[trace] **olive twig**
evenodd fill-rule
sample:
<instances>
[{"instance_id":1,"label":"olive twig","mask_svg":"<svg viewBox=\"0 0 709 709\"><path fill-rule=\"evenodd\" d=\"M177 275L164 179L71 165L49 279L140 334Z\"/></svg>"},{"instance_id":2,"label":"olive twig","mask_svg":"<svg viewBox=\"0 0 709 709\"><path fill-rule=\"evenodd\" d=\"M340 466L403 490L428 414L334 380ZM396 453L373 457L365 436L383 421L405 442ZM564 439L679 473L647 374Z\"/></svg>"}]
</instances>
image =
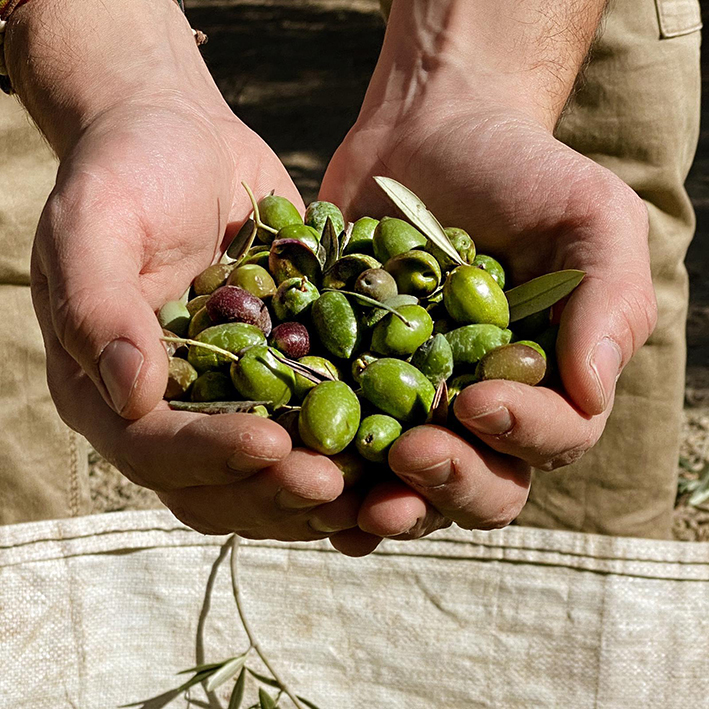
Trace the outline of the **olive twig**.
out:
<instances>
[{"instance_id":1,"label":"olive twig","mask_svg":"<svg viewBox=\"0 0 709 709\"><path fill-rule=\"evenodd\" d=\"M164 342L170 342L199 347L210 350L236 362L240 360L238 356L224 349L214 345L197 341L193 339L176 337L163 336L159 339Z\"/></svg>"},{"instance_id":2,"label":"olive twig","mask_svg":"<svg viewBox=\"0 0 709 709\"><path fill-rule=\"evenodd\" d=\"M399 318L408 329L413 329L413 324L394 308L372 298L355 292L331 288L324 288L321 292L329 292L329 291L342 293L344 295L354 297L365 304L380 308L385 310Z\"/></svg>"},{"instance_id":3,"label":"olive twig","mask_svg":"<svg viewBox=\"0 0 709 709\"><path fill-rule=\"evenodd\" d=\"M297 696L286 684L277 673L264 653L254 635L245 615L243 607L240 588L238 582L238 566L237 561L240 544L240 540L237 535L233 535L231 543L231 556L230 560L231 578L233 594L242 625L247 635L250 645L256 652L279 686L280 690L288 696L297 709L304 709L303 705L299 700Z\"/></svg>"},{"instance_id":4,"label":"olive twig","mask_svg":"<svg viewBox=\"0 0 709 709\"><path fill-rule=\"evenodd\" d=\"M252 190L246 182L242 181L242 185L246 191L252 204L253 212L253 220L257 228L258 229L262 229L274 234L278 234L278 230L263 223L261 219L259 207Z\"/></svg>"}]
</instances>

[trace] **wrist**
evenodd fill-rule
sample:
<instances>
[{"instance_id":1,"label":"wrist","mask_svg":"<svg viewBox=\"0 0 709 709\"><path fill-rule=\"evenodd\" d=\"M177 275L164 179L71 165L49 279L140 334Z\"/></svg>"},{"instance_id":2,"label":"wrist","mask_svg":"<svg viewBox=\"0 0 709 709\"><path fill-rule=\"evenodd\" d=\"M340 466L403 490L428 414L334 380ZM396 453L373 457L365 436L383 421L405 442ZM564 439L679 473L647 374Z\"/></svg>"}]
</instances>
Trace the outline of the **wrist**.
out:
<instances>
[{"instance_id":1,"label":"wrist","mask_svg":"<svg viewBox=\"0 0 709 709\"><path fill-rule=\"evenodd\" d=\"M98 116L126 102L149 104L185 95L217 114L228 110L201 57L188 23L173 0L119 0L108 7L100 0L89 0L80 5L70 0L36 0L20 7L12 16L7 28L5 55L13 87L31 115L60 157L74 144L83 131Z\"/></svg>"}]
</instances>

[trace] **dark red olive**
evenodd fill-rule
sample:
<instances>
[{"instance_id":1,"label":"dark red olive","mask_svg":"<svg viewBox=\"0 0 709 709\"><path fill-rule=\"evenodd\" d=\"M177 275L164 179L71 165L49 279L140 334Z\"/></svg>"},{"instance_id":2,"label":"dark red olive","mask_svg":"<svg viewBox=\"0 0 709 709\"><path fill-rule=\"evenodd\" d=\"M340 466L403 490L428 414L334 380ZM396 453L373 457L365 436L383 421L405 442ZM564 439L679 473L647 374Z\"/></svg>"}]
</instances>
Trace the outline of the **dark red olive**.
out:
<instances>
[{"instance_id":1,"label":"dark red olive","mask_svg":"<svg viewBox=\"0 0 709 709\"><path fill-rule=\"evenodd\" d=\"M216 290L210 297L205 306L210 319L216 324L231 322L243 322L258 327L268 336L272 328L270 315L264 302L246 290L236 286L226 285Z\"/></svg>"},{"instance_id":2,"label":"dark red olive","mask_svg":"<svg viewBox=\"0 0 709 709\"><path fill-rule=\"evenodd\" d=\"M288 357L292 359L298 359L307 355L310 350L310 339L309 334L305 326L300 323L294 322L286 322L275 327L272 332L269 339L269 344L282 352Z\"/></svg>"}]
</instances>

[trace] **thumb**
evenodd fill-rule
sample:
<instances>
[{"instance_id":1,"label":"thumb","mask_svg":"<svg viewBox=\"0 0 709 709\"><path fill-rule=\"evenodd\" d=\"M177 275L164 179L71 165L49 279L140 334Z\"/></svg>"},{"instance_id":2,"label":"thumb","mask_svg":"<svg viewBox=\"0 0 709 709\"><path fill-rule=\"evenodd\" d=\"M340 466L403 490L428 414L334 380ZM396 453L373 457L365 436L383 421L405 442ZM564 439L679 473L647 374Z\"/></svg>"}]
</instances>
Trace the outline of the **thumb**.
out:
<instances>
[{"instance_id":1,"label":"thumb","mask_svg":"<svg viewBox=\"0 0 709 709\"><path fill-rule=\"evenodd\" d=\"M38 230L33 261L33 278L42 280L47 297L50 323L43 323L53 329L61 345L92 380L106 401L118 414L129 419L139 418L153 409L163 396L167 377L168 360L160 338L162 332L156 317L141 288L142 251L140 233L127 233L125 213L108 218L106 214L96 215L99 205L70 209L56 196L45 207Z\"/></svg>"},{"instance_id":2,"label":"thumb","mask_svg":"<svg viewBox=\"0 0 709 709\"><path fill-rule=\"evenodd\" d=\"M598 415L607 410L613 400L616 382L623 368L649 337L656 325L657 307L651 278L647 242L647 226L629 231L626 223L626 236L605 239L596 237L593 249L584 248L585 262L574 266L586 271L586 276L567 303L562 313L557 351L561 376L566 390L576 405L587 415Z\"/></svg>"}]
</instances>

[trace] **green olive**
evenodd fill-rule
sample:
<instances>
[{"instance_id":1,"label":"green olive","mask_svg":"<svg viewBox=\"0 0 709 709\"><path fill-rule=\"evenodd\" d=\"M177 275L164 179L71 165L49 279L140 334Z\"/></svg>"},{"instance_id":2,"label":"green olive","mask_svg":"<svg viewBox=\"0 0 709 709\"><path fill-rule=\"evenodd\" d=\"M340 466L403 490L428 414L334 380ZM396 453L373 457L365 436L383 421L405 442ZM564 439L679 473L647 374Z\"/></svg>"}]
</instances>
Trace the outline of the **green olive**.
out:
<instances>
[{"instance_id":1,"label":"green olive","mask_svg":"<svg viewBox=\"0 0 709 709\"><path fill-rule=\"evenodd\" d=\"M395 278L399 293L408 294L423 298L433 293L440 284L441 276L441 270L438 262L433 255L425 251L414 249L393 257L386 262L383 268Z\"/></svg>"},{"instance_id":2,"label":"green olive","mask_svg":"<svg viewBox=\"0 0 709 709\"><path fill-rule=\"evenodd\" d=\"M444 287L444 304L450 316L458 322L466 324L474 324L479 323L496 325L505 329L509 323L509 306L505 294L492 277L484 270L471 265L463 265L456 268L448 275Z\"/></svg>"},{"instance_id":3,"label":"green olive","mask_svg":"<svg viewBox=\"0 0 709 709\"><path fill-rule=\"evenodd\" d=\"M345 295L336 291L330 291L322 294L313 304L311 314L312 320L321 343L334 356L341 359L349 359L354 351L358 349L361 338L361 330L356 312Z\"/></svg>"},{"instance_id":4,"label":"green olive","mask_svg":"<svg viewBox=\"0 0 709 709\"><path fill-rule=\"evenodd\" d=\"M358 398L346 383L339 381L328 381L318 385L307 394L300 412L298 428L301 437L306 446L325 455L333 455L344 450L354 438L359 427L361 410Z\"/></svg>"},{"instance_id":5,"label":"green olive","mask_svg":"<svg viewBox=\"0 0 709 709\"><path fill-rule=\"evenodd\" d=\"M399 317L393 313L388 313L374 328L371 347L374 352L387 356L408 357L431 336L433 329L433 322L427 311L419 305L405 305L396 309L401 316L406 319L406 323Z\"/></svg>"},{"instance_id":6,"label":"green olive","mask_svg":"<svg viewBox=\"0 0 709 709\"><path fill-rule=\"evenodd\" d=\"M276 317L282 321L288 321L308 315L311 305L321 296L316 286L303 276L289 279L280 284L272 300L271 304Z\"/></svg>"},{"instance_id":7,"label":"green olive","mask_svg":"<svg viewBox=\"0 0 709 709\"><path fill-rule=\"evenodd\" d=\"M455 329L445 335L451 348L455 366L476 364L488 352L509 343L512 335L510 330L500 328L494 325L484 324L472 324Z\"/></svg>"},{"instance_id":8,"label":"green olive","mask_svg":"<svg viewBox=\"0 0 709 709\"><path fill-rule=\"evenodd\" d=\"M186 307L189 313L190 313L190 317L194 317L195 314L204 307L209 299L211 294L204 294L193 298L186 303Z\"/></svg>"},{"instance_id":9,"label":"green olive","mask_svg":"<svg viewBox=\"0 0 709 709\"><path fill-rule=\"evenodd\" d=\"M164 396L165 399L170 400L182 399L186 397L191 387L199 375L190 363L183 359L171 357L169 361L168 380Z\"/></svg>"},{"instance_id":10,"label":"green olive","mask_svg":"<svg viewBox=\"0 0 709 709\"><path fill-rule=\"evenodd\" d=\"M267 270L268 269L269 255L270 249L266 245L261 247L256 247L261 250L251 249L245 258L239 262L239 266L241 267L245 265L257 265Z\"/></svg>"},{"instance_id":11,"label":"green olive","mask_svg":"<svg viewBox=\"0 0 709 709\"><path fill-rule=\"evenodd\" d=\"M188 329L188 338L195 339L201 332L214 325L205 307L203 307L195 313L190 322ZM207 296L208 298L212 296Z\"/></svg>"},{"instance_id":12,"label":"green olive","mask_svg":"<svg viewBox=\"0 0 709 709\"><path fill-rule=\"evenodd\" d=\"M381 268L371 268L360 273L354 285L354 291L360 294L381 302L383 302L398 295L398 290L396 282L391 274Z\"/></svg>"},{"instance_id":13,"label":"green olive","mask_svg":"<svg viewBox=\"0 0 709 709\"><path fill-rule=\"evenodd\" d=\"M191 317L189 310L181 301L169 301L160 308L158 315L158 319L162 328L166 329L178 336L183 337L187 334Z\"/></svg>"},{"instance_id":14,"label":"green olive","mask_svg":"<svg viewBox=\"0 0 709 709\"><path fill-rule=\"evenodd\" d=\"M383 358L372 363L361 374L361 384L364 396L367 400L379 409L401 422L418 423L425 421L431 407L435 393L434 387L424 375L412 365L402 360L391 358Z\"/></svg>"},{"instance_id":15,"label":"green olive","mask_svg":"<svg viewBox=\"0 0 709 709\"><path fill-rule=\"evenodd\" d=\"M355 438L355 445L361 456L372 462L384 462L387 458L388 452L392 443L402 434L402 425L393 417L381 414L374 414L365 418L361 423Z\"/></svg>"},{"instance_id":16,"label":"green olive","mask_svg":"<svg viewBox=\"0 0 709 709\"><path fill-rule=\"evenodd\" d=\"M335 380L339 380L340 376L337 367L331 362L325 358L318 356L307 355L298 359L298 362L307 366L323 375L332 377ZM295 379L294 398L301 402L309 391L315 387L315 383L296 372Z\"/></svg>"},{"instance_id":17,"label":"green olive","mask_svg":"<svg viewBox=\"0 0 709 709\"><path fill-rule=\"evenodd\" d=\"M328 216L331 220L336 234L339 235L345 228L344 218L339 208L334 203L323 201L315 201L310 204L306 210L305 217L305 224L315 229L320 238L325 227Z\"/></svg>"},{"instance_id":18,"label":"green olive","mask_svg":"<svg viewBox=\"0 0 709 709\"><path fill-rule=\"evenodd\" d=\"M449 227L444 230L451 244L466 264L472 264L476 254L475 244L467 232L460 228ZM424 248L434 256L443 270L451 270L458 264L437 246L433 242L429 241Z\"/></svg>"},{"instance_id":19,"label":"green olive","mask_svg":"<svg viewBox=\"0 0 709 709\"><path fill-rule=\"evenodd\" d=\"M236 395L231 379L227 374L221 371L207 371L199 376L194 383L191 390L191 400L194 402L203 402L226 401L234 400Z\"/></svg>"},{"instance_id":20,"label":"green olive","mask_svg":"<svg viewBox=\"0 0 709 709\"><path fill-rule=\"evenodd\" d=\"M225 283L226 280L234 268L234 264L225 264L217 263L208 267L195 278L192 285L192 289L195 296L211 294Z\"/></svg>"},{"instance_id":21,"label":"green olive","mask_svg":"<svg viewBox=\"0 0 709 709\"><path fill-rule=\"evenodd\" d=\"M285 405L290 401L295 385L295 375L292 369L279 361L274 357L270 348L264 345L251 348L236 362L232 363L230 372L233 384L238 392L245 400L262 401L269 402L268 407L272 411Z\"/></svg>"},{"instance_id":22,"label":"green olive","mask_svg":"<svg viewBox=\"0 0 709 709\"><path fill-rule=\"evenodd\" d=\"M411 364L418 368L429 380L436 388L441 381L449 379L453 373L454 363L452 349L444 334L437 334L432 338L423 343L414 354L411 360Z\"/></svg>"},{"instance_id":23,"label":"green olive","mask_svg":"<svg viewBox=\"0 0 709 709\"><path fill-rule=\"evenodd\" d=\"M353 361L351 367L351 373L352 377L357 384L361 384L361 376L366 367L381 358L380 356L368 351L360 354Z\"/></svg>"},{"instance_id":24,"label":"green olive","mask_svg":"<svg viewBox=\"0 0 709 709\"><path fill-rule=\"evenodd\" d=\"M258 204L261 221L268 226L278 230L293 224L303 224L303 219L295 206L286 198L275 195L269 195L260 200ZM263 243L270 244L274 239L274 234L264 229L258 229L258 237Z\"/></svg>"},{"instance_id":25,"label":"green olive","mask_svg":"<svg viewBox=\"0 0 709 709\"><path fill-rule=\"evenodd\" d=\"M482 254L478 254L471 263L489 273L497 283L501 289L505 288L506 279L504 270L498 261L492 257Z\"/></svg>"},{"instance_id":26,"label":"green olive","mask_svg":"<svg viewBox=\"0 0 709 709\"><path fill-rule=\"evenodd\" d=\"M276 239L294 239L300 241L310 248L313 253L317 254L320 237L320 233L315 229L310 226L302 224L292 224L279 230Z\"/></svg>"},{"instance_id":27,"label":"green olive","mask_svg":"<svg viewBox=\"0 0 709 709\"><path fill-rule=\"evenodd\" d=\"M345 254L358 253L373 255L373 241L374 233L379 221L370 217L362 217L354 223L350 239L345 249Z\"/></svg>"},{"instance_id":28,"label":"green olive","mask_svg":"<svg viewBox=\"0 0 709 709\"><path fill-rule=\"evenodd\" d=\"M199 333L195 339L199 342L214 345L231 353L236 354L247 347L265 344L266 339L262 330L255 326L240 322L233 322L212 326ZM189 350L188 359L198 372L202 373L211 369L221 369L231 364L233 360L209 349L191 345Z\"/></svg>"},{"instance_id":29,"label":"green olive","mask_svg":"<svg viewBox=\"0 0 709 709\"><path fill-rule=\"evenodd\" d=\"M449 406L451 406L459 393L467 387L478 382L479 381L477 377L474 373L465 373L452 378L448 383L447 390L448 388L448 396Z\"/></svg>"},{"instance_id":30,"label":"green olive","mask_svg":"<svg viewBox=\"0 0 709 709\"><path fill-rule=\"evenodd\" d=\"M365 311L361 318L361 323L367 328L372 328L386 316L389 311L382 308L373 308ZM397 309L402 306L407 305L416 305L420 302L415 296L407 295L397 295L383 302L383 304L391 308Z\"/></svg>"},{"instance_id":31,"label":"green olive","mask_svg":"<svg viewBox=\"0 0 709 709\"><path fill-rule=\"evenodd\" d=\"M237 286L249 292L258 298L262 299L273 296L276 291L276 286L275 282L268 271L261 266L254 264L241 265L232 272L227 280L227 285L232 285Z\"/></svg>"},{"instance_id":32,"label":"green olive","mask_svg":"<svg viewBox=\"0 0 709 709\"><path fill-rule=\"evenodd\" d=\"M476 368L476 375L479 380L503 379L519 382L533 386L542 381L546 372L546 359L537 349L521 343L513 343L490 351L481 359Z\"/></svg>"},{"instance_id":33,"label":"green olive","mask_svg":"<svg viewBox=\"0 0 709 709\"><path fill-rule=\"evenodd\" d=\"M524 345L530 347L539 353L543 357L546 362L547 356L545 351L542 346L538 343L534 341L530 340L515 340L513 344Z\"/></svg>"},{"instance_id":34,"label":"green olive","mask_svg":"<svg viewBox=\"0 0 709 709\"><path fill-rule=\"evenodd\" d=\"M323 275L323 288L332 288L340 290L352 290L359 276L364 272L371 269L377 269L382 266L377 260L370 256L362 254L353 254L340 259Z\"/></svg>"},{"instance_id":35,"label":"green olive","mask_svg":"<svg viewBox=\"0 0 709 709\"><path fill-rule=\"evenodd\" d=\"M413 249L423 247L427 241L425 236L409 223L399 219L388 217L384 217L375 228L372 242L375 257L383 263L397 255Z\"/></svg>"}]
</instances>

